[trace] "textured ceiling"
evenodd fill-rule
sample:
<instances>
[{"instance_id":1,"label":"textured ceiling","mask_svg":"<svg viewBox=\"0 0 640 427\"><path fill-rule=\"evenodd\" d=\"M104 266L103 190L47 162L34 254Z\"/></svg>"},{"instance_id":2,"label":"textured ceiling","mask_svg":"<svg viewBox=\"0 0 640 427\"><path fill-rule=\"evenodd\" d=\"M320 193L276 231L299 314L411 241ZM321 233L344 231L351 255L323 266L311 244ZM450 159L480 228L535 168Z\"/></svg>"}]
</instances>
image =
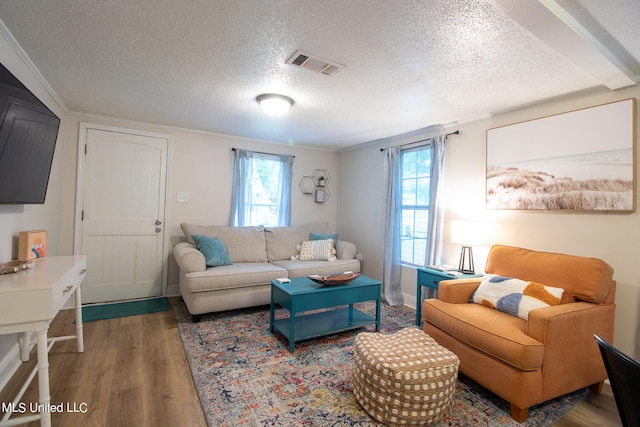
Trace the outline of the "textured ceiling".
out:
<instances>
[{"instance_id":1,"label":"textured ceiling","mask_svg":"<svg viewBox=\"0 0 640 427\"><path fill-rule=\"evenodd\" d=\"M612 86L585 62L571 55L583 50L555 29L566 30L568 24L548 14L550 7L559 8L577 21L631 74L629 84L635 84L640 73L639 0L540 0L429 0L330 0L188 0L1 0L0 19L68 111L265 140L338 149L427 127L470 119L573 92ZM298 49L346 66L330 78L286 65L285 61ZM270 92L283 93L296 101L287 115L275 119L262 113L254 99L258 94ZM532 19L538 12L552 17ZM555 39L565 40L556 46Z\"/></svg>"}]
</instances>

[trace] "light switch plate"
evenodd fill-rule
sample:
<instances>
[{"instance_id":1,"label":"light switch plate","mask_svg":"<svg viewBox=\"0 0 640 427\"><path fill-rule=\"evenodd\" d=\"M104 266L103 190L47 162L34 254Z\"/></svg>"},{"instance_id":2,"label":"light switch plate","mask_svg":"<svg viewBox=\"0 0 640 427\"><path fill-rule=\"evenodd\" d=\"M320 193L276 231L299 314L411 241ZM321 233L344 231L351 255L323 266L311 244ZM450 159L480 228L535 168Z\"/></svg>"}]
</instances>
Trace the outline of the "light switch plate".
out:
<instances>
[{"instance_id":1,"label":"light switch plate","mask_svg":"<svg viewBox=\"0 0 640 427\"><path fill-rule=\"evenodd\" d=\"M188 201L188 192L178 192L177 195L177 202L180 203L187 203Z\"/></svg>"}]
</instances>

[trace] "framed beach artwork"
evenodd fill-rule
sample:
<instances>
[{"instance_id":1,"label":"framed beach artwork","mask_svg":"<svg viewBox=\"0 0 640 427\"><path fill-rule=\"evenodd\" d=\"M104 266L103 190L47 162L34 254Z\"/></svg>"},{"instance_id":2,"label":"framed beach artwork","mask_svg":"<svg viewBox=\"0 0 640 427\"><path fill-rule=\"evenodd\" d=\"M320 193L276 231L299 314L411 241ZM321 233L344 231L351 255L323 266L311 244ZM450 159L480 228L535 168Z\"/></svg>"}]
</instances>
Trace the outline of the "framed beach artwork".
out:
<instances>
[{"instance_id":1,"label":"framed beach artwork","mask_svg":"<svg viewBox=\"0 0 640 427\"><path fill-rule=\"evenodd\" d=\"M628 99L487 130L486 207L492 209L527 210L595 211L602 212L634 212L635 206L635 99Z\"/></svg>"}]
</instances>

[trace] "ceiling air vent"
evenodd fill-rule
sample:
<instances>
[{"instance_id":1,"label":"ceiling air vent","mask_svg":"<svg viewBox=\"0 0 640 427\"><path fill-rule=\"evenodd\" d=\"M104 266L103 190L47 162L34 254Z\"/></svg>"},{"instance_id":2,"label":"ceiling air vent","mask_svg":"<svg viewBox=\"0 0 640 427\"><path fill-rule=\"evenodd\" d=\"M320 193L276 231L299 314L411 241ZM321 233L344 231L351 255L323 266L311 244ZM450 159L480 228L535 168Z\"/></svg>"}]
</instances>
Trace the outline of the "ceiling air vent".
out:
<instances>
[{"instance_id":1,"label":"ceiling air vent","mask_svg":"<svg viewBox=\"0 0 640 427\"><path fill-rule=\"evenodd\" d=\"M322 59L301 51L296 51L286 62L287 64L310 71L328 76L332 75L339 71L344 65Z\"/></svg>"}]
</instances>

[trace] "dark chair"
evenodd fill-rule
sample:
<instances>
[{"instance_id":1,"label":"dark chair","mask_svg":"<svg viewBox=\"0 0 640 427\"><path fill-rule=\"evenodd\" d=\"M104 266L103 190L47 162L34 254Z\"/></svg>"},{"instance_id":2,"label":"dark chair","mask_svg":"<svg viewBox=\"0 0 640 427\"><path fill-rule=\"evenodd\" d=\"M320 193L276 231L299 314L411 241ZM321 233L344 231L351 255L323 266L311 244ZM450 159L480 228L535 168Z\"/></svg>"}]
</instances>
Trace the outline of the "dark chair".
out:
<instances>
[{"instance_id":1,"label":"dark chair","mask_svg":"<svg viewBox=\"0 0 640 427\"><path fill-rule=\"evenodd\" d=\"M596 334L594 336L600 348L600 349L619 413L623 426L628 427L640 427L640 362L626 355Z\"/></svg>"}]
</instances>

